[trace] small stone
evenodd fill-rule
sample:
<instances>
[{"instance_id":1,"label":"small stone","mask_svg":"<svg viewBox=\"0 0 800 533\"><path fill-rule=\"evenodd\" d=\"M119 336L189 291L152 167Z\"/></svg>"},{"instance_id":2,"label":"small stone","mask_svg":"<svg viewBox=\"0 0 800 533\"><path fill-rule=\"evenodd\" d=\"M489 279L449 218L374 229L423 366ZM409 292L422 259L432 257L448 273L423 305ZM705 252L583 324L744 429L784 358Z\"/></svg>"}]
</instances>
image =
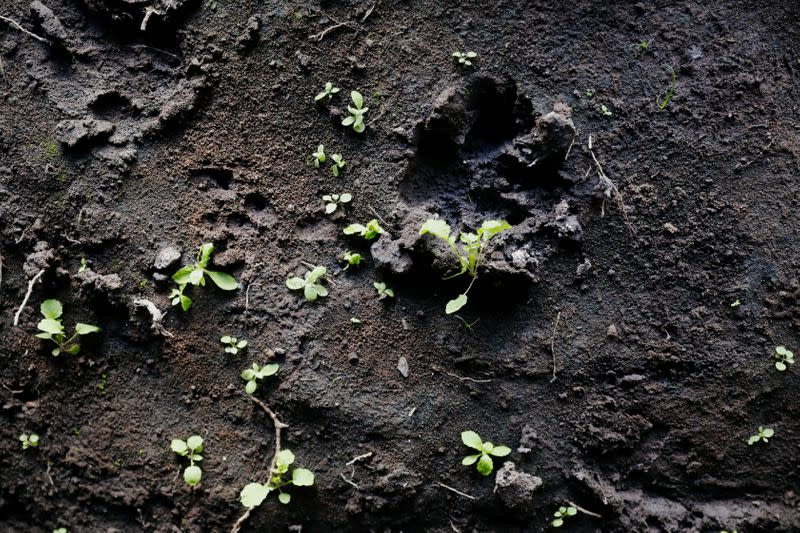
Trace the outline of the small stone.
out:
<instances>
[{"instance_id":1,"label":"small stone","mask_svg":"<svg viewBox=\"0 0 800 533\"><path fill-rule=\"evenodd\" d=\"M543 484L542 479L536 476L517 470L513 462L507 460L497 472L495 481L497 491L501 499L506 506L512 509L523 512L531 512L533 505L533 496Z\"/></svg>"},{"instance_id":2,"label":"small stone","mask_svg":"<svg viewBox=\"0 0 800 533\"><path fill-rule=\"evenodd\" d=\"M109 138L116 128L113 123L107 121L88 118L88 119L65 120L58 123L55 129L55 135L57 140L67 148L73 149L96 140L103 140Z\"/></svg>"},{"instance_id":3,"label":"small stone","mask_svg":"<svg viewBox=\"0 0 800 533\"><path fill-rule=\"evenodd\" d=\"M400 357L399 361L398 362L397 368L401 374L404 378L407 378L409 373L409 366L408 362L405 357Z\"/></svg>"},{"instance_id":4,"label":"small stone","mask_svg":"<svg viewBox=\"0 0 800 533\"><path fill-rule=\"evenodd\" d=\"M52 10L47 7L38 0L34 0L30 5L31 12L38 20L40 26L45 35L56 42L63 43L67 40L68 36L64 27Z\"/></svg>"},{"instance_id":5,"label":"small stone","mask_svg":"<svg viewBox=\"0 0 800 533\"><path fill-rule=\"evenodd\" d=\"M179 260L181 255L179 250L174 246L168 245L161 248L156 255L153 264L153 268L157 270L163 270L169 267Z\"/></svg>"},{"instance_id":6,"label":"small stone","mask_svg":"<svg viewBox=\"0 0 800 533\"><path fill-rule=\"evenodd\" d=\"M618 327L614 324L610 324L608 327L607 332L607 336L609 337L613 337L615 338L619 336Z\"/></svg>"},{"instance_id":7,"label":"small stone","mask_svg":"<svg viewBox=\"0 0 800 533\"><path fill-rule=\"evenodd\" d=\"M672 224L668 222L663 225L663 226L665 230L671 234L675 234L679 231L677 227Z\"/></svg>"}]
</instances>

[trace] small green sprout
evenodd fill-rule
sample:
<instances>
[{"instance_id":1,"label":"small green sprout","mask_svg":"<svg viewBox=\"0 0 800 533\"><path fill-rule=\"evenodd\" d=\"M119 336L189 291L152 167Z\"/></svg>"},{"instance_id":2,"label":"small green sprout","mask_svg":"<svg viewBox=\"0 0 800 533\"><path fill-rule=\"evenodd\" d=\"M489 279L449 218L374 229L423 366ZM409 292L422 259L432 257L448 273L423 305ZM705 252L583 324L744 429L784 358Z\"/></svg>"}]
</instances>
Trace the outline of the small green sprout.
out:
<instances>
[{"instance_id":1,"label":"small green sprout","mask_svg":"<svg viewBox=\"0 0 800 533\"><path fill-rule=\"evenodd\" d=\"M350 322L354 324L361 324L362 322L362 320L358 319L358 318L354 316L350 318Z\"/></svg>"},{"instance_id":2,"label":"small green sprout","mask_svg":"<svg viewBox=\"0 0 800 533\"><path fill-rule=\"evenodd\" d=\"M325 203L326 201L325 210L326 214L331 214L335 212L339 206L348 203L352 201L352 195L349 193L342 193L340 194L336 194L324 195L322 198Z\"/></svg>"},{"instance_id":3,"label":"small green sprout","mask_svg":"<svg viewBox=\"0 0 800 533\"><path fill-rule=\"evenodd\" d=\"M477 463L476 467L478 472L487 477L493 470L493 462L490 456L503 457L511 453L511 449L505 446L496 446L492 443L488 441L484 442L476 432L468 430L461 433L461 438L464 445L479 451L479 453L464 457L462 461L462 465L471 465Z\"/></svg>"},{"instance_id":4,"label":"small green sprout","mask_svg":"<svg viewBox=\"0 0 800 533\"><path fill-rule=\"evenodd\" d=\"M588 98L592 98L594 95L594 89L592 88L585 90L585 96Z\"/></svg>"},{"instance_id":5,"label":"small green sprout","mask_svg":"<svg viewBox=\"0 0 800 533\"><path fill-rule=\"evenodd\" d=\"M347 235L359 235L366 240L371 240L380 234L384 234L385 232L376 219L372 219L365 225L355 223L348 226L343 229L343 233Z\"/></svg>"},{"instance_id":6,"label":"small green sprout","mask_svg":"<svg viewBox=\"0 0 800 533\"><path fill-rule=\"evenodd\" d=\"M643 54L649 52L652 44L652 39L648 40L642 40L638 43L632 46L636 50L638 54Z\"/></svg>"},{"instance_id":7,"label":"small green sprout","mask_svg":"<svg viewBox=\"0 0 800 533\"><path fill-rule=\"evenodd\" d=\"M68 532L67 528L61 527L53 530L53 533L68 533Z\"/></svg>"},{"instance_id":8,"label":"small green sprout","mask_svg":"<svg viewBox=\"0 0 800 533\"><path fill-rule=\"evenodd\" d=\"M320 144L315 152L311 154L314 167L319 168L321 164L326 162L327 158L324 149L324 145Z\"/></svg>"},{"instance_id":9,"label":"small green sprout","mask_svg":"<svg viewBox=\"0 0 800 533\"><path fill-rule=\"evenodd\" d=\"M227 335L225 335L220 338L220 342L225 345L228 345L224 349L225 353L229 353L235 356L240 350L244 350L248 345L248 340L238 340L237 338Z\"/></svg>"},{"instance_id":10,"label":"small green sprout","mask_svg":"<svg viewBox=\"0 0 800 533\"><path fill-rule=\"evenodd\" d=\"M777 360L775 364L776 369L780 371L785 371L787 368L787 363L792 366L794 363L794 353L783 346L777 346L775 349L775 357Z\"/></svg>"},{"instance_id":11,"label":"small green sprout","mask_svg":"<svg viewBox=\"0 0 800 533\"><path fill-rule=\"evenodd\" d=\"M247 383L245 387L245 392L248 394L253 394L256 390L258 385L257 380L276 374L279 368L279 365L275 363L265 365L261 368L257 363L253 363L251 368L246 369L242 372L241 376Z\"/></svg>"},{"instance_id":12,"label":"small green sprout","mask_svg":"<svg viewBox=\"0 0 800 533\"><path fill-rule=\"evenodd\" d=\"M731 307L735 308L741 306L741 301L738 299L731 303Z\"/></svg>"},{"instance_id":13,"label":"small green sprout","mask_svg":"<svg viewBox=\"0 0 800 533\"><path fill-rule=\"evenodd\" d=\"M291 472L290 480L282 477L289 472L289 467L295 462L295 456L290 450L284 449L276 454L274 467L272 468L270 480L266 484L256 483L250 483L243 488L240 494L240 500L243 506L249 509L257 507L265 500L269 493L277 490L279 503L288 504L291 499L291 494L283 492L283 488L289 485L300 486L313 486L315 479L314 473L308 469L300 468L294 468Z\"/></svg>"},{"instance_id":14,"label":"small green sprout","mask_svg":"<svg viewBox=\"0 0 800 533\"><path fill-rule=\"evenodd\" d=\"M103 395L105 395L107 391L108 381L108 374L106 373L102 373L101 376L100 380L97 384L97 388L99 392Z\"/></svg>"},{"instance_id":15,"label":"small green sprout","mask_svg":"<svg viewBox=\"0 0 800 533\"><path fill-rule=\"evenodd\" d=\"M476 58L478 54L473 51L463 52L456 51L452 55L452 57L456 58L459 65L472 66L472 60Z\"/></svg>"},{"instance_id":16,"label":"small green sprout","mask_svg":"<svg viewBox=\"0 0 800 533\"><path fill-rule=\"evenodd\" d=\"M57 299L48 299L43 302L40 307L40 311L44 318L38 323L37 328L42 332L35 335L38 338L52 341L58 346L51 351L53 356L57 356L63 352L72 355L79 353L81 347L76 340L78 336L99 332L100 328L93 325L81 323L76 323L74 333L71 337L67 338L64 332L64 327L61 320L62 310L62 305Z\"/></svg>"},{"instance_id":17,"label":"small green sprout","mask_svg":"<svg viewBox=\"0 0 800 533\"><path fill-rule=\"evenodd\" d=\"M382 282L374 282L373 285L377 292L379 297L377 299L382 300L388 297L393 299L395 295L393 290L390 288L388 288L386 284Z\"/></svg>"},{"instance_id":18,"label":"small green sprout","mask_svg":"<svg viewBox=\"0 0 800 533\"><path fill-rule=\"evenodd\" d=\"M473 279L466 291L447 303L445 311L447 315L454 313L467 304L467 294L478 275L478 269L483 258L489 241L496 235L512 227L504 220L485 220L475 233L460 232L459 240L462 244L463 251L456 248L456 237L452 235L450 226L444 221L440 219L429 219L421 227L419 234L424 235L428 233L446 242L458 261L461 271L444 278L449 279L466 273Z\"/></svg>"},{"instance_id":19,"label":"small green sprout","mask_svg":"<svg viewBox=\"0 0 800 533\"><path fill-rule=\"evenodd\" d=\"M324 266L316 266L311 270L307 271L303 278L297 277L292 277L286 280L286 286L291 290L298 290L303 289L306 300L310 302L314 301L319 297L324 297L328 295L328 288L317 282L324 277L327 271Z\"/></svg>"},{"instance_id":20,"label":"small green sprout","mask_svg":"<svg viewBox=\"0 0 800 533\"><path fill-rule=\"evenodd\" d=\"M87 259L83 256L80 260L80 266L77 273L81 273L85 271L89 268L89 264Z\"/></svg>"},{"instance_id":21,"label":"small green sprout","mask_svg":"<svg viewBox=\"0 0 800 533\"><path fill-rule=\"evenodd\" d=\"M30 435L26 434L21 434L19 437L23 450L27 449L31 447L38 447L39 443L39 435L31 433Z\"/></svg>"},{"instance_id":22,"label":"small green sprout","mask_svg":"<svg viewBox=\"0 0 800 533\"><path fill-rule=\"evenodd\" d=\"M738 533L738 531L736 530L726 531L728 530L721 530L720 533Z\"/></svg>"},{"instance_id":23,"label":"small green sprout","mask_svg":"<svg viewBox=\"0 0 800 533\"><path fill-rule=\"evenodd\" d=\"M317 101L323 100L325 98L331 99L336 92L337 94L340 90L340 88L334 87L331 82L326 82L322 92L321 92L315 96L314 100Z\"/></svg>"},{"instance_id":24,"label":"small green sprout","mask_svg":"<svg viewBox=\"0 0 800 533\"><path fill-rule=\"evenodd\" d=\"M368 111L369 107L363 107L364 102L363 97L358 91L352 91L351 96L354 106L347 106L347 110L351 114L342 121L343 126L352 126L357 133L362 133L365 129L364 118L364 114Z\"/></svg>"},{"instance_id":25,"label":"small green sprout","mask_svg":"<svg viewBox=\"0 0 800 533\"><path fill-rule=\"evenodd\" d=\"M215 246L211 243L205 243L200 248L196 257L194 264L185 266L178 270L171 278L179 285L179 289L173 289L170 295L172 305L176 305L180 304L182 309L186 312L190 307L193 301L188 297L183 294L186 286L190 284L196 286L205 286L205 274L209 276L216 286L223 290L229 291L238 289L239 285L235 278L227 273L209 270L206 268L209 262Z\"/></svg>"},{"instance_id":26,"label":"small green sprout","mask_svg":"<svg viewBox=\"0 0 800 533\"><path fill-rule=\"evenodd\" d=\"M600 106L600 111L602 115L607 116L611 116L614 114L613 113L606 105L602 104Z\"/></svg>"},{"instance_id":27,"label":"small green sprout","mask_svg":"<svg viewBox=\"0 0 800 533\"><path fill-rule=\"evenodd\" d=\"M669 65L664 65L665 68L670 75L670 79L669 84L666 90L666 94L662 101L660 95L656 97L656 102L658 106L658 112L660 112L666 107L668 103L671 99L674 93L676 86L677 75L673 67Z\"/></svg>"},{"instance_id":28,"label":"small green sprout","mask_svg":"<svg viewBox=\"0 0 800 533\"><path fill-rule=\"evenodd\" d=\"M561 506L554 514L555 519L550 523L554 527L561 527L564 523L564 518L575 516L577 513L577 508L571 505L567 507Z\"/></svg>"},{"instance_id":29,"label":"small green sprout","mask_svg":"<svg viewBox=\"0 0 800 533\"><path fill-rule=\"evenodd\" d=\"M768 443L768 439L773 437L774 433L774 430L770 428L764 428L759 425L757 434L752 436L748 440L748 445L752 445L757 442L762 441L765 443Z\"/></svg>"},{"instance_id":30,"label":"small green sprout","mask_svg":"<svg viewBox=\"0 0 800 533\"><path fill-rule=\"evenodd\" d=\"M194 435L189 437L186 441L179 439L173 439L170 446L173 451L180 456L189 458L190 464L184 471L183 477L187 485L194 487L201 481L202 473L200 467L196 466L194 462L199 462L204 459L200 454L203 450L203 440L199 435Z\"/></svg>"},{"instance_id":31,"label":"small green sprout","mask_svg":"<svg viewBox=\"0 0 800 533\"><path fill-rule=\"evenodd\" d=\"M340 170L344 167L346 162L340 154L332 154L331 158L333 161L331 168L332 174L337 178L340 174Z\"/></svg>"},{"instance_id":32,"label":"small green sprout","mask_svg":"<svg viewBox=\"0 0 800 533\"><path fill-rule=\"evenodd\" d=\"M343 255L343 259L347 262L347 266L345 266L344 271L351 266L359 266L363 258L362 258L361 254L357 253L353 253L349 251L345 251Z\"/></svg>"}]
</instances>

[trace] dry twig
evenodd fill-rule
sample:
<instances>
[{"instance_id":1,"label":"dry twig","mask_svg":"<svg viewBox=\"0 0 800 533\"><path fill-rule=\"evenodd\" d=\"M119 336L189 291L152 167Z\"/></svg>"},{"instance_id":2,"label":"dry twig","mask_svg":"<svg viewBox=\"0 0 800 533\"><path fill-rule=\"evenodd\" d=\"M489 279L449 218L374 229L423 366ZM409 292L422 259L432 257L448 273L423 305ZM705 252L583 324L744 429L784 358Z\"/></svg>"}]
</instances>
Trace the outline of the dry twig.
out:
<instances>
[{"instance_id":1,"label":"dry twig","mask_svg":"<svg viewBox=\"0 0 800 533\"><path fill-rule=\"evenodd\" d=\"M31 32L20 25L19 23L12 19L4 16L0 16L0 20L6 21L6 22L15 27L20 31L37 40L44 43L49 43L48 40L38 35Z\"/></svg>"},{"instance_id":2,"label":"dry twig","mask_svg":"<svg viewBox=\"0 0 800 533\"><path fill-rule=\"evenodd\" d=\"M359 31L358 27L354 26L348 22L341 22L334 18L329 15L326 16L335 23L322 31L316 34L309 37L309 40L314 40L321 41L329 33L337 29L342 27L346 27L354 31Z\"/></svg>"},{"instance_id":3,"label":"dry twig","mask_svg":"<svg viewBox=\"0 0 800 533\"><path fill-rule=\"evenodd\" d=\"M561 312L559 311L557 315L556 319L550 339L550 350L552 355L553 365L553 374L552 378L550 382L554 382L556 379L556 356L554 346L557 330L561 317Z\"/></svg>"},{"instance_id":4,"label":"dry twig","mask_svg":"<svg viewBox=\"0 0 800 533\"><path fill-rule=\"evenodd\" d=\"M476 383L488 383L494 381L491 379L477 379L469 377L460 376L449 372L433 364L430 368L436 372L440 372L444 374L457 379L461 381L468 381Z\"/></svg>"},{"instance_id":5,"label":"dry twig","mask_svg":"<svg viewBox=\"0 0 800 533\"><path fill-rule=\"evenodd\" d=\"M288 425L280 421L275 413L264 403L260 400L250 395L247 396L257 404L269 415L273 422L275 433L275 450L269 468L268 475L271 476L276 464L278 454L281 450L281 429L288 427ZM246 511L236 522L231 529L231 533L238 533L244 523L249 517L253 509L251 508Z\"/></svg>"},{"instance_id":6,"label":"dry twig","mask_svg":"<svg viewBox=\"0 0 800 533\"><path fill-rule=\"evenodd\" d=\"M437 484L441 487L451 491L461 496L474 500L476 499L475 497L460 491L441 482L437 482Z\"/></svg>"},{"instance_id":7,"label":"dry twig","mask_svg":"<svg viewBox=\"0 0 800 533\"><path fill-rule=\"evenodd\" d=\"M573 502L568 500L568 504L576 509L581 512L587 515L598 518L602 518L602 516L601 515L587 510L579 506Z\"/></svg>"},{"instance_id":8,"label":"dry twig","mask_svg":"<svg viewBox=\"0 0 800 533\"><path fill-rule=\"evenodd\" d=\"M34 285L41 277L45 273L45 269L42 269L29 281L27 291L21 304L14 316L13 323L14 326L18 326L19 318L29 299L31 295Z\"/></svg>"},{"instance_id":9,"label":"dry twig","mask_svg":"<svg viewBox=\"0 0 800 533\"><path fill-rule=\"evenodd\" d=\"M633 235L637 234L628 216L626 207L623 200L622 195L617 187L611 179L607 176L593 150L593 138L591 133L588 139L588 148L597 168L598 175L601 183L606 192L606 196L610 197L610 193L607 191L613 192L613 195L617 202L627 226Z\"/></svg>"}]
</instances>

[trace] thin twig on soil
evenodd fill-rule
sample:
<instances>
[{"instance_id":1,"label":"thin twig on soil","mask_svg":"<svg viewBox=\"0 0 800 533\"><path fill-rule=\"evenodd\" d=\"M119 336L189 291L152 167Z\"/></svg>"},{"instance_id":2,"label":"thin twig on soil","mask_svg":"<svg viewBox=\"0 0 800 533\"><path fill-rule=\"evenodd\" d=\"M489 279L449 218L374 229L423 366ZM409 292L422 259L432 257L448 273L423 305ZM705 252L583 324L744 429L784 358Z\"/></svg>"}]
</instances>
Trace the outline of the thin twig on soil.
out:
<instances>
[{"instance_id":1,"label":"thin twig on soil","mask_svg":"<svg viewBox=\"0 0 800 533\"><path fill-rule=\"evenodd\" d=\"M375 8L380 2L376 1L367 11L361 21L362 25L372 13Z\"/></svg>"},{"instance_id":2,"label":"thin twig on soil","mask_svg":"<svg viewBox=\"0 0 800 533\"><path fill-rule=\"evenodd\" d=\"M0 288L2 285L2 277L3 261L3 257L1 253L0 256Z\"/></svg>"},{"instance_id":3,"label":"thin twig on soil","mask_svg":"<svg viewBox=\"0 0 800 533\"><path fill-rule=\"evenodd\" d=\"M354 482L350 479L347 479L344 475L344 474L340 472L339 474L342 479L347 483L354 487L356 490L360 490L360 487Z\"/></svg>"},{"instance_id":4,"label":"thin twig on soil","mask_svg":"<svg viewBox=\"0 0 800 533\"><path fill-rule=\"evenodd\" d=\"M430 368L436 372L440 372L457 379L461 381L468 381L476 383L488 383L494 381L491 379L477 379L469 377L460 376L450 372L444 370L436 365L432 365Z\"/></svg>"},{"instance_id":5,"label":"thin twig on soil","mask_svg":"<svg viewBox=\"0 0 800 533\"><path fill-rule=\"evenodd\" d=\"M373 214L382 222L387 226L390 228L392 227L373 207L369 204L368 203L368 207Z\"/></svg>"},{"instance_id":6,"label":"thin twig on soil","mask_svg":"<svg viewBox=\"0 0 800 533\"><path fill-rule=\"evenodd\" d=\"M369 458L373 455L373 452L369 452L355 457L348 462L347 461L346 466L349 466L361 460Z\"/></svg>"},{"instance_id":7,"label":"thin twig on soil","mask_svg":"<svg viewBox=\"0 0 800 533\"><path fill-rule=\"evenodd\" d=\"M54 489L55 485L52 478L50 473L52 465L48 460L47 464L46 475L48 479L49 482Z\"/></svg>"},{"instance_id":8,"label":"thin twig on soil","mask_svg":"<svg viewBox=\"0 0 800 533\"><path fill-rule=\"evenodd\" d=\"M625 205L621 193L612 180L608 177L593 150L593 138L591 133L588 138L588 149L596 165L599 177L604 186L612 191L622 213L624 219L631 233L635 235L636 233L635 229L629 219Z\"/></svg>"},{"instance_id":9,"label":"thin twig on soil","mask_svg":"<svg viewBox=\"0 0 800 533\"><path fill-rule=\"evenodd\" d=\"M575 141L577 138L577 132L573 137L571 144L569 146L564 159L565 162L568 158L571 152L572 148L575 143Z\"/></svg>"},{"instance_id":10,"label":"thin twig on soil","mask_svg":"<svg viewBox=\"0 0 800 533\"><path fill-rule=\"evenodd\" d=\"M269 415L273 422L275 433L275 450L269 467L268 476L271 476L274 470L279 452L281 451L281 430L289 425L280 421L275 413L265 404L260 400L250 395L246 396L257 404ZM238 533L244 523L249 517L254 507L246 511L236 522L231 529L231 533Z\"/></svg>"},{"instance_id":11,"label":"thin twig on soil","mask_svg":"<svg viewBox=\"0 0 800 533\"><path fill-rule=\"evenodd\" d=\"M353 25L348 22L341 22L334 18L329 15L326 15L334 24L325 29L318 33L309 37L309 40L314 40L321 41L329 33L341 27L346 27L354 31L359 31L359 28Z\"/></svg>"},{"instance_id":12,"label":"thin twig on soil","mask_svg":"<svg viewBox=\"0 0 800 533\"><path fill-rule=\"evenodd\" d=\"M776 136L760 151L758 155L757 155L751 160L747 162L743 163L739 163L734 167L734 171L747 167L751 165L761 158L771 147L774 143L778 136Z\"/></svg>"},{"instance_id":13,"label":"thin twig on soil","mask_svg":"<svg viewBox=\"0 0 800 533\"><path fill-rule=\"evenodd\" d=\"M557 330L561 317L561 312L559 311L556 318L553 329L552 334L550 338L550 350L552 355L553 367L553 375L550 381L552 384L556 379L556 355L554 346Z\"/></svg>"},{"instance_id":14,"label":"thin twig on soil","mask_svg":"<svg viewBox=\"0 0 800 533\"><path fill-rule=\"evenodd\" d=\"M246 313L249 309L249 295L250 287L252 286L256 286L260 287L262 285L255 283L251 283L247 285L245 297L245 311Z\"/></svg>"},{"instance_id":15,"label":"thin twig on soil","mask_svg":"<svg viewBox=\"0 0 800 533\"><path fill-rule=\"evenodd\" d=\"M568 500L568 504L576 509L581 512L590 516L598 518L602 518L602 516L601 515L587 510L579 506L573 502Z\"/></svg>"},{"instance_id":16,"label":"thin twig on soil","mask_svg":"<svg viewBox=\"0 0 800 533\"><path fill-rule=\"evenodd\" d=\"M468 494L460 491L441 482L437 482L437 484L441 487L451 491L461 496L474 500L476 499L475 497Z\"/></svg>"},{"instance_id":17,"label":"thin twig on soil","mask_svg":"<svg viewBox=\"0 0 800 533\"><path fill-rule=\"evenodd\" d=\"M182 61L182 58L174 54L164 50L154 47L146 45L139 44L137 45L131 45L131 48L138 49L143 48L153 50L172 57L179 61Z\"/></svg>"},{"instance_id":18,"label":"thin twig on soil","mask_svg":"<svg viewBox=\"0 0 800 533\"><path fill-rule=\"evenodd\" d=\"M42 269L29 281L27 291L21 304L14 316L13 323L14 326L17 326L19 322L19 318L29 299L31 295L34 285L41 277L45 273L45 269Z\"/></svg>"},{"instance_id":19,"label":"thin twig on soil","mask_svg":"<svg viewBox=\"0 0 800 533\"><path fill-rule=\"evenodd\" d=\"M23 390L14 390L8 387L5 383L1 382L0 381L0 385L1 385L12 394L21 394L25 391Z\"/></svg>"},{"instance_id":20,"label":"thin twig on soil","mask_svg":"<svg viewBox=\"0 0 800 533\"><path fill-rule=\"evenodd\" d=\"M6 22L15 27L20 31L37 40L44 43L49 43L48 40L36 34L35 34L21 26L19 23L12 19L4 16L0 16L0 20L6 21Z\"/></svg>"}]
</instances>

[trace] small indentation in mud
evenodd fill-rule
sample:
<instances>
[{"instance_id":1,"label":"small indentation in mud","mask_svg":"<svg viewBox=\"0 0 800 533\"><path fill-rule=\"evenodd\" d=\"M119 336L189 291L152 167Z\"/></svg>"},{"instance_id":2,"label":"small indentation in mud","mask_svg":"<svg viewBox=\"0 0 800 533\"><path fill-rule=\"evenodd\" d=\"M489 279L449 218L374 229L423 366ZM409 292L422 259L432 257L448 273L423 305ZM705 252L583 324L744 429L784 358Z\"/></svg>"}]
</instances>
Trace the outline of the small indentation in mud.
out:
<instances>
[{"instance_id":1,"label":"small indentation in mud","mask_svg":"<svg viewBox=\"0 0 800 533\"><path fill-rule=\"evenodd\" d=\"M191 177L198 183L198 186L202 185L209 188L230 189L234 175L232 170L218 167L204 167L190 170Z\"/></svg>"},{"instance_id":2,"label":"small indentation in mud","mask_svg":"<svg viewBox=\"0 0 800 533\"><path fill-rule=\"evenodd\" d=\"M257 192L251 192L246 195L244 200L245 206L248 210L258 211L262 211L269 205L267 199L261 194Z\"/></svg>"},{"instance_id":3,"label":"small indentation in mud","mask_svg":"<svg viewBox=\"0 0 800 533\"><path fill-rule=\"evenodd\" d=\"M247 215L237 213L233 213L227 217L227 223L228 227L237 229L252 228L253 226L252 222Z\"/></svg>"},{"instance_id":4,"label":"small indentation in mud","mask_svg":"<svg viewBox=\"0 0 800 533\"><path fill-rule=\"evenodd\" d=\"M98 94L89 105L95 116L107 120L112 120L126 116L138 114L137 110L132 107L130 99L126 96L116 91L109 91Z\"/></svg>"}]
</instances>

